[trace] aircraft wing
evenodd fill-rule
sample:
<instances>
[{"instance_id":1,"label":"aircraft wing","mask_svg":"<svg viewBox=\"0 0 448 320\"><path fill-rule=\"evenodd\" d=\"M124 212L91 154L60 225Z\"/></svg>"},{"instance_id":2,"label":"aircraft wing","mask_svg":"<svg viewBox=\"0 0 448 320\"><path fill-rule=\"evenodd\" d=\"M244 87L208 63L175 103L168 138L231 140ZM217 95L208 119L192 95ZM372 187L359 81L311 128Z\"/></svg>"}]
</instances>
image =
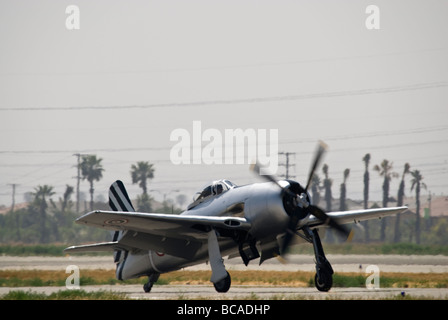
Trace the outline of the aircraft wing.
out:
<instances>
[{"instance_id":1,"label":"aircraft wing","mask_svg":"<svg viewBox=\"0 0 448 320\"><path fill-rule=\"evenodd\" d=\"M128 212L120 211L102 211L98 210L87 213L76 220L77 224L84 224L90 226L112 230L130 230L168 236L175 231L177 236L188 235L196 236L201 231L209 231L210 227L214 227L228 229L249 230L251 225L245 218L235 217L199 216L195 215L182 215L149 213ZM207 238L206 233L203 238Z\"/></svg>"},{"instance_id":2,"label":"aircraft wing","mask_svg":"<svg viewBox=\"0 0 448 320\"><path fill-rule=\"evenodd\" d=\"M69 252L74 253L79 252L83 253L88 252L114 252L114 250L131 250L132 248L120 244L116 241L112 241L114 242L107 242L91 244L76 246L72 246L65 249L64 248L64 252Z\"/></svg>"},{"instance_id":3,"label":"aircraft wing","mask_svg":"<svg viewBox=\"0 0 448 320\"><path fill-rule=\"evenodd\" d=\"M400 213L408 209L405 205L401 207L382 208L374 209L355 210L349 211L336 212L332 212L326 213L331 217L335 219L339 224L357 223L361 221L384 217ZM311 216L307 224L312 227L319 226L325 223L315 217Z\"/></svg>"},{"instance_id":4,"label":"aircraft wing","mask_svg":"<svg viewBox=\"0 0 448 320\"><path fill-rule=\"evenodd\" d=\"M75 221L79 224L111 230L123 230L125 233L118 243L103 244L105 250L117 247L117 245L138 250L153 250L180 257L187 258L192 258L208 237L207 233L212 227L223 232L224 234L225 230L244 231L248 231L252 225L245 218L237 217L227 217L184 215L114 211L92 211L80 217ZM86 250L95 248L85 247ZM77 251L86 251L81 248ZM71 251L76 251L74 247Z\"/></svg>"}]
</instances>

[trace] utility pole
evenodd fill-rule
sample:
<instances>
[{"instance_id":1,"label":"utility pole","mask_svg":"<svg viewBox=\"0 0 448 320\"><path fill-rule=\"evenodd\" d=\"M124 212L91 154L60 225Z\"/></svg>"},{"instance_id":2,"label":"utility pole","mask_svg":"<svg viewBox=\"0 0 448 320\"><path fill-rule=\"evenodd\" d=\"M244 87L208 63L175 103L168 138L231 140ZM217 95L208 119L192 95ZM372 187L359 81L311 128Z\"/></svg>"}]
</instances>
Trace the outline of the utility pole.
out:
<instances>
[{"instance_id":1,"label":"utility pole","mask_svg":"<svg viewBox=\"0 0 448 320\"><path fill-rule=\"evenodd\" d=\"M286 163L279 163L279 166L285 166L286 173L284 175L280 175L280 177L284 177L287 179L291 178L289 177L294 177L295 179L295 175L290 175L289 172L289 167L295 167L295 164L290 164L289 158L291 154L292 155L295 157L296 153L288 152L280 152L277 154L281 155L285 155L286 159Z\"/></svg>"},{"instance_id":2,"label":"utility pole","mask_svg":"<svg viewBox=\"0 0 448 320\"><path fill-rule=\"evenodd\" d=\"M19 241L21 240L20 227L20 218L18 214L15 214L15 199L16 187L20 184L15 184L15 183L13 184L7 184L11 186L12 186L12 201L11 212L15 215L17 230L17 240Z\"/></svg>"},{"instance_id":3,"label":"utility pole","mask_svg":"<svg viewBox=\"0 0 448 320\"><path fill-rule=\"evenodd\" d=\"M80 192L79 194L80 189L81 171L80 165L81 161L81 156L85 156L89 154L86 154L77 153L72 155L77 157L77 176L73 178L75 178L77 179L76 196L76 212L79 213L79 206L80 198L79 199Z\"/></svg>"},{"instance_id":4,"label":"utility pole","mask_svg":"<svg viewBox=\"0 0 448 320\"><path fill-rule=\"evenodd\" d=\"M9 184L7 185L12 186L12 201L11 212L14 212L15 210L15 199L16 187L19 185L17 184Z\"/></svg>"},{"instance_id":5,"label":"utility pole","mask_svg":"<svg viewBox=\"0 0 448 320\"><path fill-rule=\"evenodd\" d=\"M429 189L428 202L428 212L425 212L426 224L427 229L428 231L431 226L431 214L432 216L431 207L431 201L432 199L431 192Z\"/></svg>"}]
</instances>

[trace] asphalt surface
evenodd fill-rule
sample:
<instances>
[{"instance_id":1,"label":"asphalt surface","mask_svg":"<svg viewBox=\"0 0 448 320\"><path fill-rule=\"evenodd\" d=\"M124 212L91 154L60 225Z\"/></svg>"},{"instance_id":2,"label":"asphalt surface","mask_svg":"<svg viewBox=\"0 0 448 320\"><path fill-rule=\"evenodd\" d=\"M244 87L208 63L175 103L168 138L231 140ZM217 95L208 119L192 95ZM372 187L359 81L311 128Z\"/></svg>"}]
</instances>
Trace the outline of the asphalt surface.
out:
<instances>
[{"instance_id":1,"label":"asphalt surface","mask_svg":"<svg viewBox=\"0 0 448 320\"><path fill-rule=\"evenodd\" d=\"M84 286L80 288L86 291L97 291L102 290L123 293L133 299L213 299L217 300L248 299L290 299L309 300L332 299L342 300L347 299L388 299L404 295L410 297L421 299L448 299L448 288L384 288L370 290L366 288L333 288L327 293L323 293L314 288L302 288L275 286L247 286L235 285L225 294L216 292L212 284L208 285L155 285L150 293L144 293L141 285L116 285ZM336 272L366 272L366 268L370 265L376 265L381 272L443 273L448 273L448 257L444 256L414 255L409 256L399 255L330 255L326 255ZM0 256L0 270L65 270L68 265L77 265L81 271L87 269L102 269L107 270L116 269L111 257L99 256L33 257L20 257ZM247 268L239 259L224 260L226 267L229 271L236 270L309 271L315 271L314 256L310 255L291 255L286 265L275 259L268 260L260 266L256 260L251 262ZM0 287L0 296L5 294L12 290L18 290L49 294L66 289L65 287ZM210 270L210 266L206 264L201 264L185 270Z\"/></svg>"},{"instance_id":2,"label":"asphalt surface","mask_svg":"<svg viewBox=\"0 0 448 320\"><path fill-rule=\"evenodd\" d=\"M448 256L434 255L353 255L328 254L327 258L332 265L335 272L356 272L365 271L368 265L377 265L381 272L441 273L448 273ZM10 269L21 270L64 270L69 265L77 265L81 271L84 269L99 269L110 270L115 268L112 257L106 256L81 256L54 257L42 257L38 256L24 257L0 256L0 270L6 270ZM286 264L276 259L270 259L259 266L258 260L251 261L247 267L242 262L240 258L225 260L225 265L228 270L255 270L278 271L315 271L314 255L290 255ZM188 270L210 270L209 264L201 264L185 269Z\"/></svg>"},{"instance_id":3,"label":"asphalt surface","mask_svg":"<svg viewBox=\"0 0 448 320\"><path fill-rule=\"evenodd\" d=\"M374 289L370 290L365 288L333 288L328 292L320 292L314 288L302 288L271 286L244 286L238 285L232 286L227 293L217 293L212 284L208 285L154 285L150 293L145 293L141 285L106 285L82 286L81 289L88 292L103 291L110 291L120 293L124 293L128 298L135 299L162 300L193 300L197 299L218 300L257 300L261 299L274 300L285 300L289 299L300 300L372 300L395 299L404 296L411 297L415 299L448 299L448 288L394 288ZM0 296L6 294L10 291L20 291L50 294L62 290L68 290L64 287L17 287L13 288L5 287L0 287Z\"/></svg>"}]
</instances>

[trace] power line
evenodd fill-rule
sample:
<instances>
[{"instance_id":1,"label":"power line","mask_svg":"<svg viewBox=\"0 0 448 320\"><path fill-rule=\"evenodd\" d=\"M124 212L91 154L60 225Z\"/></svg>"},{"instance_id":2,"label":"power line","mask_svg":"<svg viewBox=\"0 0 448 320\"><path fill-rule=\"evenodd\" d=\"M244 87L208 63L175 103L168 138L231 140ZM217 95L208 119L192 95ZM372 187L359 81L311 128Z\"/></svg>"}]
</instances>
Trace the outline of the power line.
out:
<instances>
[{"instance_id":1,"label":"power line","mask_svg":"<svg viewBox=\"0 0 448 320\"><path fill-rule=\"evenodd\" d=\"M432 48L419 50L403 51L388 52L373 54L349 56L329 57L313 58L309 59L286 61L280 61L274 62L270 61L228 65L203 66L193 67L181 67L171 68L167 67L146 69L122 70L85 71L45 72L4 72L0 73L0 77L11 76L17 77L18 76L100 76L123 75L135 75L157 73L197 72L198 71L214 71L234 69L269 67L278 67L312 63L350 61L360 59L368 59L380 57L389 57L405 55L410 55L441 52L448 50L448 47L439 47L437 48Z\"/></svg>"},{"instance_id":2,"label":"power line","mask_svg":"<svg viewBox=\"0 0 448 320\"><path fill-rule=\"evenodd\" d=\"M421 83L402 86L395 86L389 87L339 91L315 93L311 94L289 95L266 97L259 97L235 99L210 100L187 102L178 102L142 105L112 106L82 106L60 107L16 107L18 108L10 107L0 108L0 111L66 111L89 110L112 110L135 109L167 108L180 107L184 108L189 107L196 107L216 105L249 104L272 102L293 101L326 98L331 98L349 96L357 96L408 91L423 90L444 87L448 87L448 81L439 81L441 82Z\"/></svg>"},{"instance_id":3,"label":"power line","mask_svg":"<svg viewBox=\"0 0 448 320\"><path fill-rule=\"evenodd\" d=\"M343 140L384 136L402 135L413 134L418 134L431 132L448 130L448 126L439 126L435 127L430 127L416 128L408 130L372 132L358 135L323 137L322 140L327 141L334 141ZM166 147L153 147L115 148L102 148L78 150L78 152L92 153L105 152L122 152L145 151L163 151L170 150L173 146L168 146ZM76 153L76 150L64 150L0 150L0 154L41 154ZM314 139L290 139L279 141L279 144L294 144L314 142L317 140L313 138ZM412 145L418 145L430 143L439 143L448 142L447 138L440 140L433 140L428 142L416 143L413 142ZM396 144L388 146L381 145L377 147L372 147L377 149L382 148L389 148L393 147L406 146L411 144ZM0 167L6 165L0 163ZM347 149L343 149L345 152Z\"/></svg>"}]
</instances>

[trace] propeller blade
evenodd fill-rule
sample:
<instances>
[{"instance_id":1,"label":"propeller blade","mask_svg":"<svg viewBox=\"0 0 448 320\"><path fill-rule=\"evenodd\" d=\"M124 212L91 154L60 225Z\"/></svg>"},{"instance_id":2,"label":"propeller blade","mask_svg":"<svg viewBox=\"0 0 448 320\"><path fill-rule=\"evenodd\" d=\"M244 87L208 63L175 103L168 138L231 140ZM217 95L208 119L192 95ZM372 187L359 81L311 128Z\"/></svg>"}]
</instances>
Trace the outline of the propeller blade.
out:
<instances>
[{"instance_id":1,"label":"propeller blade","mask_svg":"<svg viewBox=\"0 0 448 320\"><path fill-rule=\"evenodd\" d=\"M353 238L355 233L354 228L352 228L349 235L348 236L346 240L346 241L350 243L351 241L352 243Z\"/></svg>"},{"instance_id":2,"label":"propeller blade","mask_svg":"<svg viewBox=\"0 0 448 320\"><path fill-rule=\"evenodd\" d=\"M296 229L299 222L299 218L300 212L296 212L300 209L296 208L291 215L290 218L286 231L284 239L282 244L281 253L283 255L286 253L289 246L295 234Z\"/></svg>"},{"instance_id":3,"label":"propeller blade","mask_svg":"<svg viewBox=\"0 0 448 320\"><path fill-rule=\"evenodd\" d=\"M250 169L253 172L261 177L265 178L264 179L274 183L279 186L279 187L283 189L283 188L279 183L273 176L269 175L261 175L260 172L260 166L258 162L251 164Z\"/></svg>"},{"instance_id":4,"label":"propeller blade","mask_svg":"<svg viewBox=\"0 0 448 320\"><path fill-rule=\"evenodd\" d=\"M282 256L287 254L290 243L293 238L294 235L292 231L288 228L286 233L285 234L281 250L281 254Z\"/></svg>"},{"instance_id":5,"label":"propeller blade","mask_svg":"<svg viewBox=\"0 0 448 320\"><path fill-rule=\"evenodd\" d=\"M334 219L327 215L323 210L316 206L312 205L309 206L310 213L320 220L325 224L328 225L336 230L347 238L349 237L351 232L344 226L340 224Z\"/></svg>"},{"instance_id":6,"label":"propeller blade","mask_svg":"<svg viewBox=\"0 0 448 320\"><path fill-rule=\"evenodd\" d=\"M281 255L286 254L288 249L295 234L298 224L300 220L301 210L307 210L326 225L327 225L335 229L346 237L346 238L351 240L353 234L342 225L325 213L323 210L316 206L310 204L302 208L297 207L290 215L290 219L286 228L281 250ZM328 147L323 141L319 141L315 154L312 167L310 172L305 190L306 193L311 183L312 178L318 166L320 165L322 158ZM281 186L278 180L275 176L266 174L267 175L260 175L260 166L258 162L251 165L250 170L264 179L275 184L289 196L297 200L297 194L288 189Z\"/></svg>"},{"instance_id":7,"label":"propeller blade","mask_svg":"<svg viewBox=\"0 0 448 320\"><path fill-rule=\"evenodd\" d=\"M288 189L287 189L280 185L280 184L276 178L274 176L270 175L261 175L260 172L260 166L257 161L256 163L251 164L250 169L253 172L259 176L270 182L272 182L285 192L289 194L291 196L295 196L295 194Z\"/></svg>"},{"instance_id":8,"label":"propeller blade","mask_svg":"<svg viewBox=\"0 0 448 320\"><path fill-rule=\"evenodd\" d=\"M323 154L325 153L328 148L327 143L326 145L323 141L319 141L318 143L318 147L315 153L315 155L313 165L309 174L308 180L305 189L306 192L312 180L312 178L316 169L320 163L322 159Z\"/></svg>"}]
</instances>

